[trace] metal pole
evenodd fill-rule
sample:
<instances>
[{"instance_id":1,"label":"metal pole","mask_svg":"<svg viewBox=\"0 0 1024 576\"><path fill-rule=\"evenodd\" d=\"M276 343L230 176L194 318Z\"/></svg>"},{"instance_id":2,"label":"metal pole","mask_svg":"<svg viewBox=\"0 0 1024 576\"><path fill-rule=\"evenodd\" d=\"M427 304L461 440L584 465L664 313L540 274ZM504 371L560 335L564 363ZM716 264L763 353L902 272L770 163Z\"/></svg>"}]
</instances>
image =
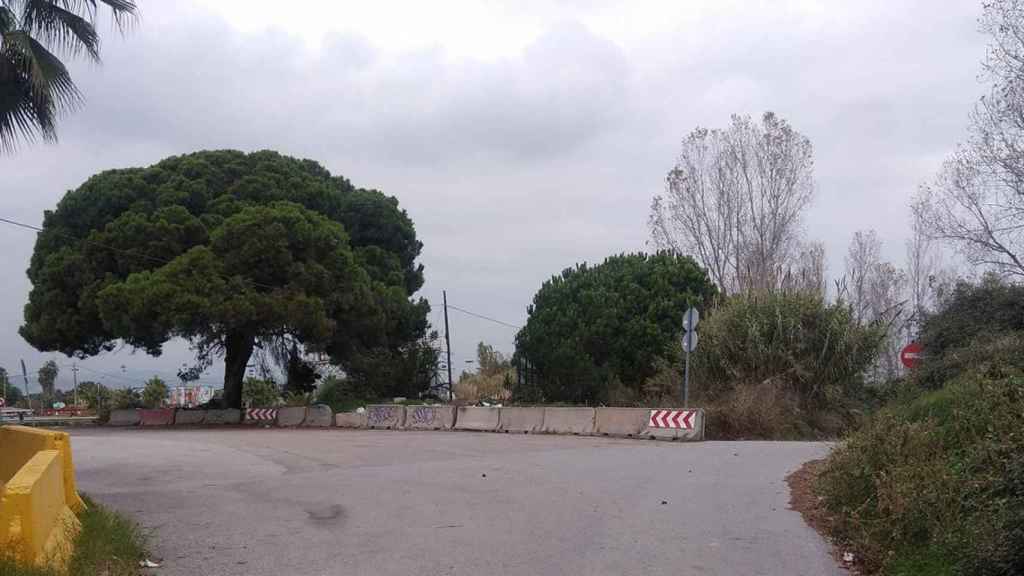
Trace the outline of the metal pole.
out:
<instances>
[{"instance_id":1,"label":"metal pole","mask_svg":"<svg viewBox=\"0 0 1024 576\"><path fill-rule=\"evenodd\" d=\"M689 355L690 357L689 348L689 332L687 332L684 340L685 354L684 382L683 395L683 407L688 409L688 399L689 377Z\"/></svg>"},{"instance_id":2,"label":"metal pole","mask_svg":"<svg viewBox=\"0 0 1024 576\"><path fill-rule=\"evenodd\" d=\"M77 380L77 376L78 370L77 363L74 363L72 369L74 385L74 401L76 408L79 406L78 383Z\"/></svg>"},{"instance_id":3,"label":"metal pole","mask_svg":"<svg viewBox=\"0 0 1024 576\"><path fill-rule=\"evenodd\" d=\"M451 349L449 328L448 315L448 311L446 295L446 291L443 291L444 314L445 328L446 353L447 355L447 373L448 377L449 399L453 399L452 365L451 358Z\"/></svg>"},{"instance_id":4,"label":"metal pole","mask_svg":"<svg viewBox=\"0 0 1024 576\"><path fill-rule=\"evenodd\" d=\"M27 374L27 370L23 359L21 359L21 366L23 371L23 375L25 391L27 406L30 411L32 407L31 400L29 390L29 386Z\"/></svg>"}]
</instances>

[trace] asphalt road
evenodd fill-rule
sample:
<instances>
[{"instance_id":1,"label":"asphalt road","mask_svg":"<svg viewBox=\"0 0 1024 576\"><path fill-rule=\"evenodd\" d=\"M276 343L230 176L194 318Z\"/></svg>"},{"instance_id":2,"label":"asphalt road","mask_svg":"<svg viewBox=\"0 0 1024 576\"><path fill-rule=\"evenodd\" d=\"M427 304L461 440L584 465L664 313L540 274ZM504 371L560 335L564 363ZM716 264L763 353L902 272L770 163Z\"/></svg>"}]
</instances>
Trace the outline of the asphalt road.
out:
<instances>
[{"instance_id":1,"label":"asphalt road","mask_svg":"<svg viewBox=\"0 0 1024 576\"><path fill-rule=\"evenodd\" d=\"M71 431L80 488L98 500L132 515L154 534L155 554L165 559L160 576L463 575L467 576L542 575L845 575L830 556L827 544L788 507L789 492L783 478L803 462L827 454L828 446L820 443L710 442L694 444L578 437L479 433L253 429L195 430L85 429Z\"/></svg>"}]
</instances>

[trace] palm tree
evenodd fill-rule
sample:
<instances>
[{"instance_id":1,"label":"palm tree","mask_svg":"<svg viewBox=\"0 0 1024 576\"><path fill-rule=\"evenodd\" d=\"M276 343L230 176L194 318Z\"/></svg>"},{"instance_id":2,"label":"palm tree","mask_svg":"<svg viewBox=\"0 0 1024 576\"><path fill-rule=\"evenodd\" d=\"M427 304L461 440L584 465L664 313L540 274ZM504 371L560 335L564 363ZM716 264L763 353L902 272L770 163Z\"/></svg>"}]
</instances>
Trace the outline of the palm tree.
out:
<instances>
[{"instance_id":1,"label":"palm tree","mask_svg":"<svg viewBox=\"0 0 1024 576\"><path fill-rule=\"evenodd\" d=\"M100 39L94 26L102 4L111 10L115 26L122 31L138 15L135 0L0 0L0 154L13 152L18 136L30 142L40 135L44 141L53 142L57 140L56 123L59 114L75 109L81 102L81 95L58 55L69 57L84 55L99 63Z\"/></svg>"}]
</instances>

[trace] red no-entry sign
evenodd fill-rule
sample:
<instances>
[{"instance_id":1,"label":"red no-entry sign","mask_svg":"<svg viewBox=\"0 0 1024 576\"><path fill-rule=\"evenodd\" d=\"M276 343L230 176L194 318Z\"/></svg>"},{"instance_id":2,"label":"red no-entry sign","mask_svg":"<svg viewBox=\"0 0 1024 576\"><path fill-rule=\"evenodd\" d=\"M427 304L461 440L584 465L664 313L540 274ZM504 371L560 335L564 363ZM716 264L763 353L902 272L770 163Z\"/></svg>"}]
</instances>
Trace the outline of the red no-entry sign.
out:
<instances>
[{"instance_id":1,"label":"red no-entry sign","mask_svg":"<svg viewBox=\"0 0 1024 576\"><path fill-rule=\"evenodd\" d=\"M904 366L910 369L914 368L919 365L922 359L923 348L918 342L912 342L903 348L900 353L900 360Z\"/></svg>"}]
</instances>

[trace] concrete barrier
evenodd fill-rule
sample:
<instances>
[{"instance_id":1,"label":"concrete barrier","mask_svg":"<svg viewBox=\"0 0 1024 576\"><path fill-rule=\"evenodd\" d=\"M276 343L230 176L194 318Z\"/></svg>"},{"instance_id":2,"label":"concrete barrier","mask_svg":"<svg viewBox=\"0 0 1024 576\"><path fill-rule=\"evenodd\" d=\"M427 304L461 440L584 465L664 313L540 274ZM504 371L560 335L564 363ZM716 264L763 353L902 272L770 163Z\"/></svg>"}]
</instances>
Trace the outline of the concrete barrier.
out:
<instances>
[{"instance_id":1,"label":"concrete barrier","mask_svg":"<svg viewBox=\"0 0 1024 576\"><path fill-rule=\"evenodd\" d=\"M399 429L404 425L405 417L405 407L401 405L373 405L367 406L367 425L370 428L383 429Z\"/></svg>"},{"instance_id":2,"label":"concrete barrier","mask_svg":"<svg viewBox=\"0 0 1024 576\"><path fill-rule=\"evenodd\" d=\"M544 407L501 407L500 413L498 430L503 432L522 433L532 433L540 431L543 427L544 415Z\"/></svg>"},{"instance_id":3,"label":"concrete barrier","mask_svg":"<svg viewBox=\"0 0 1024 576\"><path fill-rule=\"evenodd\" d=\"M303 406L299 407L280 407L277 412L276 423L278 427L294 427L302 425L306 418L307 411L307 407Z\"/></svg>"},{"instance_id":4,"label":"concrete barrier","mask_svg":"<svg viewBox=\"0 0 1024 576\"><path fill-rule=\"evenodd\" d=\"M205 423L209 425L240 424L241 420L241 412L237 409L220 409L218 410L208 410L207 413Z\"/></svg>"},{"instance_id":5,"label":"concrete barrier","mask_svg":"<svg viewBox=\"0 0 1024 576\"><path fill-rule=\"evenodd\" d=\"M198 425L203 424L206 419L206 411L202 410L182 410L180 409L175 412L174 424L177 426Z\"/></svg>"},{"instance_id":6,"label":"concrete barrier","mask_svg":"<svg viewBox=\"0 0 1024 576\"><path fill-rule=\"evenodd\" d=\"M659 428L650 426L650 418L651 414L655 409L647 409L648 419L641 436L656 439L662 439L688 441L699 441L704 439L705 419L703 409L685 409L677 408L675 409L656 409L659 410L670 410L677 411L692 412L692 416L686 420L690 425L688 428Z\"/></svg>"},{"instance_id":7,"label":"concrete barrier","mask_svg":"<svg viewBox=\"0 0 1024 576\"><path fill-rule=\"evenodd\" d=\"M367 428L367 416L366 412L361 413L351 412L335 413L335 426L343 428Z\"/></svg>"},{"instance_id":8,"label":"concrete barrier","mask_svg":"<svg viewBox=\"0 0 1024 576\"><path fill-rule=\"evenodd\" d=\"M77 492L69 438L66 433L41 430L18 426L0 427L0 444L3 448L3 456L0 460L0 540L20 563L47 566L63 571L73 552L74 541L81 527L75 513L85 508Z\"/></svg>"},{"instance_id":9,"label":"concrete barrier","mask_svg":"<svg viewBox=\"0 0 1024 576\"><path fill-rule=\"evenodd\" d=\"M497 430L500 423L500 415L502 408L490 407L460 406L457 410L455 428L459 430L492 431Z\"/></svg>"},{"instance_id":10,"label":"concrete barrier","mask_svg":"<svg viewBox=\"0 0 1024 576\"><path fill-rule=\"evenodd\" d=\"M277 408L248 408L242 415L242 424L255 425L269 426L274 424L277 418Z\"/></svg>"},{"instance_id":11,"label":"concrete barrier","mask_svg":"<svg viewBox=\"0 0 1024 576\"><path fill-rule=\"evenodd\" d=\"M174 424L175 410L172 408L167 408L163 409L139 409L140 426L169 426Z\"/></svg>"},{"instance_id":12,"label":"concrete barrier","mask_svg":"<svg viewBox=\"0 0 1024 576\"><path fill-rule=\"evenodd\" d=\"M411 405L405 407L405 417L404 428L409 429L444 430L449 430L453 428L455 423L455 406L445 405Z\"/></svg>"},{"instance_id":13,"label":"concrete barrier","mask_svg":"<svg viewBox=\"0 0 1024 576\"><path fill-rule=\"evenodd\" d=\"M595 424L596 433L600 435L634 437L640 436L646 430L650 414L650 410L646 408L610 408L600 407L596 409Z\"/></svg>"},{"instance_id":14,"label":"concrete barrier","mask_svg":"<svg viewBox=\"0 0 1024 576\"><path fill-rule=\"evenodd\" d=\"M585 407L544 407L544 420L542 431L546 433L561 434L590 435L595 432L596 409Z\"/></svg>"},{"instance_id":15,"label":"concrete barrier","mask_svg":"<svg viewBox=\"0 0 1024 576\"><path fill-rule=\"evenodd\" d=\"M139 411L135 409L120 409L111 411L108 424L112 426L137 426L140 422L140 418Z\"/></svg>"},{"instance_id":16,"label":"concrete barrier","mask_svg":"<svg viewBox=\"0 0 1024 576\"><path fill-rule=\"evenodd\" d=\"M308 427L329 427L334 426L333 413L330 407L326 405L313 405L308 408L305 422L301 425Z\"/></svg>"}]
</instances>

